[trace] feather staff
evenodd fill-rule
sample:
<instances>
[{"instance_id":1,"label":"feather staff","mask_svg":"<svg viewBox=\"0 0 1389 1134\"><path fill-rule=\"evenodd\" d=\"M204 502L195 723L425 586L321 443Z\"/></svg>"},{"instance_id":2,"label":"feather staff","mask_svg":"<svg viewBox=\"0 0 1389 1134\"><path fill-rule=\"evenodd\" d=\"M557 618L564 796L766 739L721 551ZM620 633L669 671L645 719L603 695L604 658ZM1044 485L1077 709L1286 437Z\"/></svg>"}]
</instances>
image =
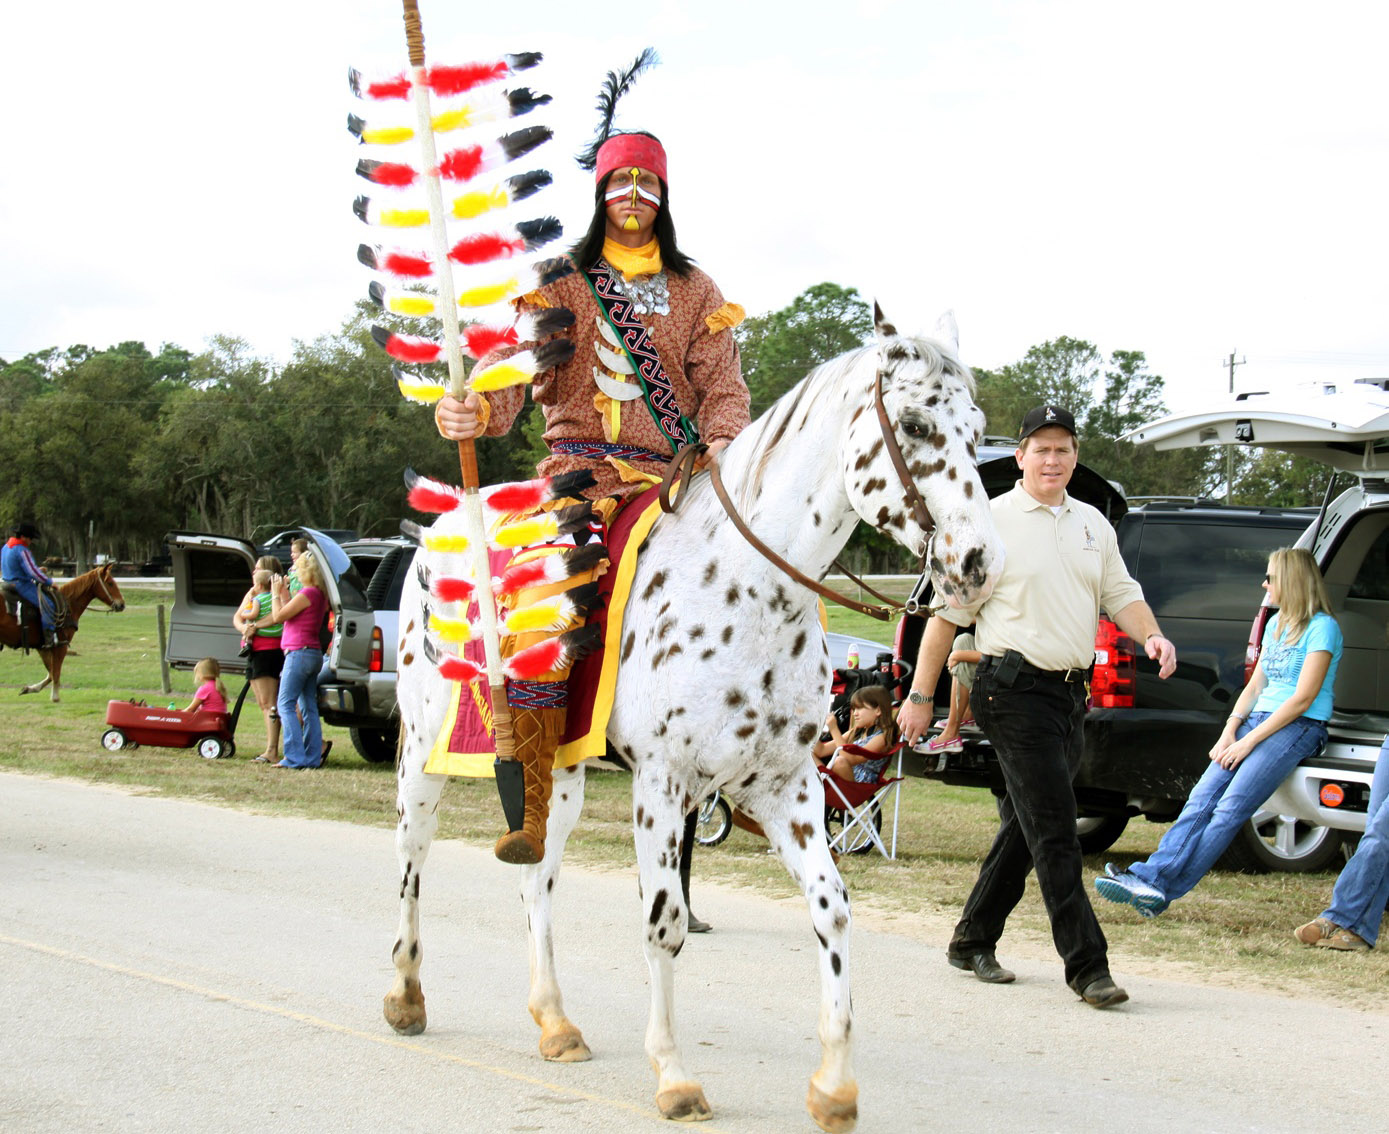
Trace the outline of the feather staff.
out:
<instances>
[{"instance_id":1,"label":"feather staff","mask_svg":"<svg viewBox=\"0 0 1389 1134\"><path fill-rule=\"evenodd\" d=\"M450 392L461 400L465 395L465 378L452 271L439 164L435 150L424 41L417 0L402 0L409 60L413 75L412 99L415 107L424 186L429 204L435 275L445 342ZM479 613L488 683L490 687L497 761L516 765L515 745L500 647L496 610L490 594L480 594ZM462 507L475 580L489 580L491 575L476 452L473 440L457 442L464 493Z\"/></svg>"}]
</instances>

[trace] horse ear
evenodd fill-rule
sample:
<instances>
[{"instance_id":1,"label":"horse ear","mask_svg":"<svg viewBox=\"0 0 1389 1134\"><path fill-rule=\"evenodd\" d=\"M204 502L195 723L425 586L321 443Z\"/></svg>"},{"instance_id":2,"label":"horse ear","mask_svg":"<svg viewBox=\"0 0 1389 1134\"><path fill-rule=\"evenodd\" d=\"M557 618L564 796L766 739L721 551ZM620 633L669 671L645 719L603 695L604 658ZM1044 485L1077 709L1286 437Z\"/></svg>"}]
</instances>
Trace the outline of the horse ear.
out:
<instances>
[{"instance_id":1,"label":"horse ear","mask_svg":"<svg viewBox=\"0 0 1389 1134\"><path fill-rule=\"evenodd\" d=\"M897 336L898 332L895 326L886 319L878 303L875 298L873 311L875 335L881 340Z\"/></svg>"},{"instance_id":2,"label":"horse ear","mask_svg":"<svg viewBox=\"0 0 1389 1134\"><path fill-rule=\"evenodd\" d=\"M947 344L957 353L959 348L958 337L958 330L954 315L952 310L947 310L941 314L937 321L933 335L937 340Z\"/></svg>"}]
</instances>

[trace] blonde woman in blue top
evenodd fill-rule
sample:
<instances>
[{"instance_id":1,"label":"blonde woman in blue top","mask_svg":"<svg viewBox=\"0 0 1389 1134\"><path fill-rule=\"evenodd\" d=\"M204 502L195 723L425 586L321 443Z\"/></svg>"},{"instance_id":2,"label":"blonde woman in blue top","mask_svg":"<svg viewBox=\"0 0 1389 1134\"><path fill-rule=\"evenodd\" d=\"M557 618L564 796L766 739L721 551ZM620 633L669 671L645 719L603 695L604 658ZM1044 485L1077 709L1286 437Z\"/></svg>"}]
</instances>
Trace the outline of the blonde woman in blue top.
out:
<instances>
[{"instance_id":1,"label":"blonde woman in blue top","mask_svg":"<svg viewBox=\"0 0 1389 1134\"><path fill-rule=\"evenodd\" d=\"M1326 741L1326 723L1332 711L1334 681L1343 643L1319 569L1309 551L1290 548L1273 551L1264 583L1271 603L1279 608L1266 631L1260 661L1209 754L1211 763L1152 857L1121 872L1110 865L1094 885L1101 896L1114 902L1132 905L1148 918L1162 913L1172 901L1190 891L1211 868L1242 827L1296 764L1317 752Z\"/></svg>"}]
</instances>

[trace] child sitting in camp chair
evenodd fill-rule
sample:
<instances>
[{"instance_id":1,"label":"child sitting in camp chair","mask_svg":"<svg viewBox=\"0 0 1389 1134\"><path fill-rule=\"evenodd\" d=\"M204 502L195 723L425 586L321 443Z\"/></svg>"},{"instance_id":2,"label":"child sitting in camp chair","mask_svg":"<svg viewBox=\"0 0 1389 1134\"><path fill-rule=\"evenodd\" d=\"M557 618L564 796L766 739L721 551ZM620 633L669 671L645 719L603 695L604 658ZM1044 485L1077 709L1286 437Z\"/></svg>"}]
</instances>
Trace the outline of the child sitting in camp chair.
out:
<instances>
[{"instance_id":1,"label":"child sitting in camp chair","mask_svg":"<svg viewBox=\"0 0 1389 1134\"><path fill-rule=\"evenodd\" d=\"M815 744L814 755L817 763L840 778L860 783L874 783L879 780L892 752L898 744L898 731L888 690L880 685L866 685L855 691L850 698L850 730L846 737L832 711L825 722L831 738Z\"/></svg>"}]
</instances>

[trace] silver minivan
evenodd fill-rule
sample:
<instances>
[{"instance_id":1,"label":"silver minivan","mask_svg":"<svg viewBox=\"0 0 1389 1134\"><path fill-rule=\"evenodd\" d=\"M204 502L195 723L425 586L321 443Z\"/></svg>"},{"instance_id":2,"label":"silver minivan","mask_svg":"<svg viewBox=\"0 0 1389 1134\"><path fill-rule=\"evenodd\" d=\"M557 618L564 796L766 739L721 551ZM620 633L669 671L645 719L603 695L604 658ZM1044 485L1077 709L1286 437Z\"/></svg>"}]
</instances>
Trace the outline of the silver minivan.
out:
<instances>
[{"instance_id":1,"label":"silver minivan","mask_svg":"<svg viewBox=\"0 0 1389 1134\"><path fill-rule=\"evenodd\" d=\"M1260 446L1320 461L1338 472L1337 484L1350 483L1324 504L1321 513L1296 544L1311 550L1322 571L1343 634L1344 648L1334 690L1335 701L1326 750L1296 767L1254 819L1270 832L1271 849L1297 862L1293 869L1321 869L1339 859L1343 841L1364 832L1369 791L1381 743L1389 729L1389 380L1320 383L1279 392L1242 395L1199 412L1174 415L1144 425L1127 439L1162 449L1230 444ZM1256 620L1248 669L1253 667L1267 610Z\"/></svg>"}]
</instances>

